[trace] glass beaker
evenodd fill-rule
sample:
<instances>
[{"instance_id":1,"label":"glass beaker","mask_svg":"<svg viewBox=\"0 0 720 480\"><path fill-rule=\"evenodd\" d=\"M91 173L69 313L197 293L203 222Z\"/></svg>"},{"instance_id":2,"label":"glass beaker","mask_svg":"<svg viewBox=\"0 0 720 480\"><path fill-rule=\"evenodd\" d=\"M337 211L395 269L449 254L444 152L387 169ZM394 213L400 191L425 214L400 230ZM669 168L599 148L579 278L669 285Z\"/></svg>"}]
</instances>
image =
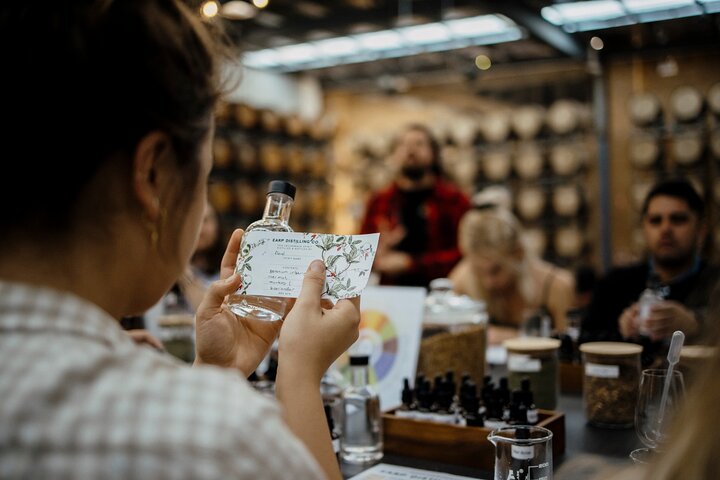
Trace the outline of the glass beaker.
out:
<instances>
[{"instance_id":1,"label":"glass beaker","mask_svg":"<svg viewBox=\"0 0 720 480\"><path fill-rule=\"evenodd\" d=\"M488 435L488 439L495 447L495 457L494 480L552 480L553 476L552 443L553 432L545 428L536 426L515 425L494 430Z\"/></svg>"}]
</instances>

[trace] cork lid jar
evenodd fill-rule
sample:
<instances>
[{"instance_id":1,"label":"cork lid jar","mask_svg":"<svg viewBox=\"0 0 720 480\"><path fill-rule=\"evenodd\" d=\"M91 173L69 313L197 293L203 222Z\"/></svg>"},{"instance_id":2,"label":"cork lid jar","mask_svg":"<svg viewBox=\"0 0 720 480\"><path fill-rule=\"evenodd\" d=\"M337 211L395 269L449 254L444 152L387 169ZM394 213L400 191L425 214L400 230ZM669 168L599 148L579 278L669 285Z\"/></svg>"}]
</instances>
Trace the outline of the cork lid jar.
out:
<instances>
[{"instance_id":1,"label":"cork lid jar","mask_svg":"<svg viewBox=\"0 0 720 480\"><path fill-rule=\"evenodd\" d=\"M583 367L583 402L588 423L596 426L610 428L629 428L633 426L635 407L637 399L641 367L640 358L643 347L637 344L622 342L589 342L580 345Z\"/></svg>"},{"instance_id":2,"label":"cork lid jar","mask_svg":"<svg viewBox=\"0 0 720 480\"><path fill-rule=\"evenodd\" d=\"M530 387L534 394L535 405L539 408L552 410L556 407L559 394L559 383L558 352L561 342L557 339L541 337L520 337L506 340L503 344L507 351L508 384L511 390L519 389L523 378L527 378L530 382Z\"/></svg>"}]
</instances>

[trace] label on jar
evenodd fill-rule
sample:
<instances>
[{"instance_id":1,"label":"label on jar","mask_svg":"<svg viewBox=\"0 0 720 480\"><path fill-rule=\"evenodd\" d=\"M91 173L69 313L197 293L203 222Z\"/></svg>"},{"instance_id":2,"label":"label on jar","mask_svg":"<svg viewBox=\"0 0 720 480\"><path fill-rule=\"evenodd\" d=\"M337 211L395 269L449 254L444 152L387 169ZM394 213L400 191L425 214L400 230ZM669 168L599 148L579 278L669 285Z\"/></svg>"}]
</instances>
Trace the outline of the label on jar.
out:
<instances>
[{"instance_id":1,"label":"label on jar","mask_svg":"<svg viewBox=\"0 0 720 480\"><path fill-rule=\"evenodd\" d=\"M528 355L514 354L510 354L508 357L508 370L514 372L539 372L541 369L541 360L533 358Z\"/></svg>"},{"instance_id":2,"label":"label on jar","mask_svg":"<svg viewBox=\"0 0 720 480\"><path fill-rule=\"evenodd\" d=\"M588 376L593 377L610 378L614 379L619 378L620 371L620 367L617 365L607 365L591 363L586 363L585 368L585 375Z\"/></svg>"},{"instance_id":3,"label":"label on jar","mask_svg":"<svg viewBox=\"0 0 720 480\"><path fill-rule=\"evenodd\" d=\"M534 446L532 445L525 446L521 445L511 445L511 454L512 458L519 460L528 460L534 458Z\"/></svg>"}]
</instances>

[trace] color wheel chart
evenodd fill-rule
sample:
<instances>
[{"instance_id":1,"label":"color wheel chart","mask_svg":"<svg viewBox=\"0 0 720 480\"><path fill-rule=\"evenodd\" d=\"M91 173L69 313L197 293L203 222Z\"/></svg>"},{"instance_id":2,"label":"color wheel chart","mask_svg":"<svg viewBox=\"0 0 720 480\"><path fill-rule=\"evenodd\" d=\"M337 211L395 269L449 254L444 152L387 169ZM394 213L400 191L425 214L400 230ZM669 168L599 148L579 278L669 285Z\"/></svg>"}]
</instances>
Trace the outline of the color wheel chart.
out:
<instances>
[{"instance_id":1,"label":"color wheel chart","mask_svg":"<svg viewBox=\"0 0 720 480\"><path fill-rule=\"evenodd\" d=\"M373 310L366 310L361 313L361 320L359 330L359 337L351 350L364 354L369 354L369 380L371 384L377 383L387 376L396 360L398 349L398 339L396 330L390 318L381 311ZM344 359L344 367L348 360ZM343 356L348 356L347 351Z\"/></svg>"},{"instance_id":2,"label":"color wheel chart","mask_svg":"<svg viewBox=\"0 0 720 480\"><path fill-rule=\"evenodd\" d=\"M394 408L400 404L403 377L407 377L414 380L422 328L423 309L426 290L420 287L399 287L373 286L364 288L361 298L361 317L358 339L349 350L340 356L334 365L342 375L344 382L350 383L349 351L369 355L369 382L376 387L380 395L382 409Z\"/></svg>"}]
</instances>

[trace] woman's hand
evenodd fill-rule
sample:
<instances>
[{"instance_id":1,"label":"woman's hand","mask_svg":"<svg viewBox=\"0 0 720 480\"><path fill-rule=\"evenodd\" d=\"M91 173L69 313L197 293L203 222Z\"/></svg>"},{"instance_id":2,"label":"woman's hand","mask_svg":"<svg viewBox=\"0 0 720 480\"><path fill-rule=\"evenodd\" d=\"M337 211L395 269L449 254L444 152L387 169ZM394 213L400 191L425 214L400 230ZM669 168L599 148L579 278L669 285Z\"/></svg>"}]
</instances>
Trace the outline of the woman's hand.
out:
<instances>
[{"instance_id":1,"label":"woman's hand","mask_svg":"<svg viewBox=\"0 0 720 480\"><path fill-rule=\"evenodd\" d=\"M325 279L325 267L321 260L314 260L310 265L305 275L300 295L285 321L280 335L278 355L279 361L279 372L290 373L294 377L302 377L318 383L329 366L357 340L359 333L360 311L360 297L340 300L334 305L320 301Z\"/></svg>"},{"instance_id":2,"label":"woman's hand","mask_svg":"<svg viewBox=\"0 0 720 480\"><path fill-rule=\"evenodd\" d=\"M233 232L221 263L220 280L212 283L198 309L196 315L196 364L210 364L239 369L246 378L252 373L267 354L279 332L283 321L270 322L251 319L235 315L226 304L226 297L236 291L240 284L240 277L234 274L235 265L244 231L238 229Z\"/></svg>"}]
</instances>

